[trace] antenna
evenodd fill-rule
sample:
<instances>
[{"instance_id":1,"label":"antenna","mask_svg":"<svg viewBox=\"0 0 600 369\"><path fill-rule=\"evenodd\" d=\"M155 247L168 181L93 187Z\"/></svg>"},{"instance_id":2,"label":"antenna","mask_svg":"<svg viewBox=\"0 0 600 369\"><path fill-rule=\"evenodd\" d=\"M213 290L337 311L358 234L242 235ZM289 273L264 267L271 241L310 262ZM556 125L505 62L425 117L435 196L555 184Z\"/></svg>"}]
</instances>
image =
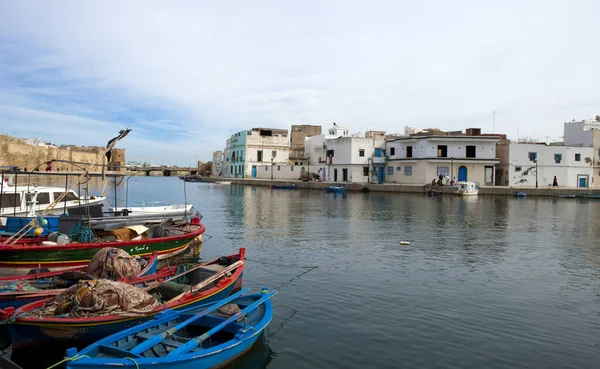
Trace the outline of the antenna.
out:
<instances>
[{"instance_id":1,"label":"antenna","mask_svg":"<svg viewBox=\"0 0 600 369\"><path fill-rule=\"evenodd\" d=\"M493 110L493 123L492 132L494 135L495 131L495 110Z\"/></svg>"}]
</instances>

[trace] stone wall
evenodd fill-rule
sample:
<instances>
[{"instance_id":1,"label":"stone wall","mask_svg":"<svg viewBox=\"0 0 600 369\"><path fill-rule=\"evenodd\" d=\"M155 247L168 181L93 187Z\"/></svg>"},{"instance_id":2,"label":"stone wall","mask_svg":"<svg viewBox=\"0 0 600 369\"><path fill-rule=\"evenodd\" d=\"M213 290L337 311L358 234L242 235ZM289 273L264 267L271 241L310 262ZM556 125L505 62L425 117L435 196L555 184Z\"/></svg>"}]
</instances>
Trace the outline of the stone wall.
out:
<instances>
[{"instance_id":1,"label":"stone wall","mask_svg":"<svg viewBox=\"0 0 600 369\"><path fill-rule=\"evenodd\" d=\"M54 172L58 171L65 172L80 172L81 168L98 160L99 165L103 163L103 147L69 147L41 146L28 144L24 141L7 135L0 135L0 166L17 166L23 171L33 171L36 167L41 171L46 171L47 167L45 163L54 160L65 160L74 162L85 163L76 165L66 163L56 162L52 164L51 169ZM125 157L125 149L115 149L111 158L110 169L124 171ZM99 166L90 171L101 171L101 167Z\"/></svg>"}]
</instances>

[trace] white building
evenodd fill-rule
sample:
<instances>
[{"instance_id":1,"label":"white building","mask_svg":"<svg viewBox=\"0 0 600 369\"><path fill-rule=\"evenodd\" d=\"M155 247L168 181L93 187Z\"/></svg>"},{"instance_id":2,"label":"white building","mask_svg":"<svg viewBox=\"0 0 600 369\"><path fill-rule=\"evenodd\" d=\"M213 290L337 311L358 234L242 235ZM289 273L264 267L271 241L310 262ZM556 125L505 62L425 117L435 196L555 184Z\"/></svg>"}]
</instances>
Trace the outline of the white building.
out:
<instances>
[{"instance_id":1,"label":"white building","mask_svg":"<svg viewBox=\"0 0 600 369\"><path fill-rule=\"evenodd\" d=\"M387 160L385 174L385 182L414 184L425 184L430 183L441 175L454 178L458 181L467 181L490 185L494 185L494 166L500 162L496 155L496 144L499 140L499 136L480 136L480 129L467 129L467 135L432 135L401 137L391 139L386 142L386 150Z\"/></svg>"},{"instance_id":2,"label":"white building","mask_svg":"<svg viewBox=\"0 0 600 369\"><path fill-rule=\"evenodd\" d=\"M600 130L600 116L596 116L595 120L585 120L569 122L564 123L564 145L568 146L593 147L593 130Z\"/></svg>"},{"instance_id":3,"label":"white building","mask_svg":"<svg viewBox=\"0 0 600 369\"><path fill-rule=\"evenodd\" d=\"M265 128L255 128L246 132L245 165L246 168L245 173L247 173L246 177L258 178L259 171L268 171L265 166L269 167L272 165L288 165L290 149L288 135L288 130L283 129Z\"/></svg>"},{"instance_id":4,"label":"white building","mask_svg":"<svg viewBox=\"0 0 600 369\"><path fill-rule=\"evenodd\" d=\"M521 187L535 187L537 182L539 187L551 186L556 175L559 187L587 187L592 186L594 169L592 165L594 152L592 147L580 147L554 146L542 144L508 143L498 144L498 154L502 162L498 167L498 185Z\"/></svg>"},{"instance_id":5,"label":"white building","mask_svg":"<svg viewBox=\"0 0 600 369\"><path fill-rule=\"evenodd\" d=\"M381 153L385 145L384 133L378 132L367 132L364 137L349 137L349 128L335 125L324 135L318 135L306 139L305 146L305 156L309 158L310 165L308 171L319 174L322 180L337 182L351 182L364 183L368 182L374 166L373 161L376 149Z\"/></svg>"}]
</instances>

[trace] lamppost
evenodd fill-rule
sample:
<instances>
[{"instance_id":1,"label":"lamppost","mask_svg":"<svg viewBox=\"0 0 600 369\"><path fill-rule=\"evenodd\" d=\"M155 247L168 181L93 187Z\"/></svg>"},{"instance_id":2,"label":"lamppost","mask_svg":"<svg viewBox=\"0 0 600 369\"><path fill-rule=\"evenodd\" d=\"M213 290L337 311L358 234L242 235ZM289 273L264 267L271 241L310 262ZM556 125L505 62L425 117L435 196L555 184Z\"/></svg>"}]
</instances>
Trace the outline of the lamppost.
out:
<instances>
[{"instance_id":1,"label":"lamppost","mask_svg":"<svg viewBox=\"0 0 600 369\"><path fill-rule=\"evenodd\" d=\"M536 165L536 188L538 188L538 161L537 159L534 161Z\"/></svg>"},{"instance_id":2,"label":"lamppost","mask_svg":"<svg viewBox=\"0 0 600 369\"><path fill-rule=\"evenodd\" d=\"M271 158L271 180L273 180L273 164L274 166L273 162L273 158Z\"/></svg>"},{"instance_id":3,"label":"lamppost","mask_svg":"<svg viewBox=\"0 0 600 369\"><path fill-rule=\"evenodd\" d=\"M368 182L370 185L371 181L371 177L372 173L371 168L371 164L372 158L368 157L370 158L367 158L368 164L368 172L367 170L368 176Z\"/></svg>"}]
</instances>

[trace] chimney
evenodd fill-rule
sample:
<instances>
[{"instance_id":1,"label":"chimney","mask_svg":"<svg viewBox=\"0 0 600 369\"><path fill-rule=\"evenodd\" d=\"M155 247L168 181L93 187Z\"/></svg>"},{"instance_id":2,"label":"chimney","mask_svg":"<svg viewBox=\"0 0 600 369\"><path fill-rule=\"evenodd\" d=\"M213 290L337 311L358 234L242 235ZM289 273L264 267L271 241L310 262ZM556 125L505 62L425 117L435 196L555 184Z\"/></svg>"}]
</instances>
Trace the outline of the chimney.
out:
<instances>
[{"instance_id":1,"label":"chimney","mask_svg":"<svg viewBox=\"0 0 600 369\"><path fill-rule=\"evenodd\" d=\"M480 136L481 134L481 129L479 128L469 128L467 129L466 130L466 136Z\"/></svg>"}]
</instances>

